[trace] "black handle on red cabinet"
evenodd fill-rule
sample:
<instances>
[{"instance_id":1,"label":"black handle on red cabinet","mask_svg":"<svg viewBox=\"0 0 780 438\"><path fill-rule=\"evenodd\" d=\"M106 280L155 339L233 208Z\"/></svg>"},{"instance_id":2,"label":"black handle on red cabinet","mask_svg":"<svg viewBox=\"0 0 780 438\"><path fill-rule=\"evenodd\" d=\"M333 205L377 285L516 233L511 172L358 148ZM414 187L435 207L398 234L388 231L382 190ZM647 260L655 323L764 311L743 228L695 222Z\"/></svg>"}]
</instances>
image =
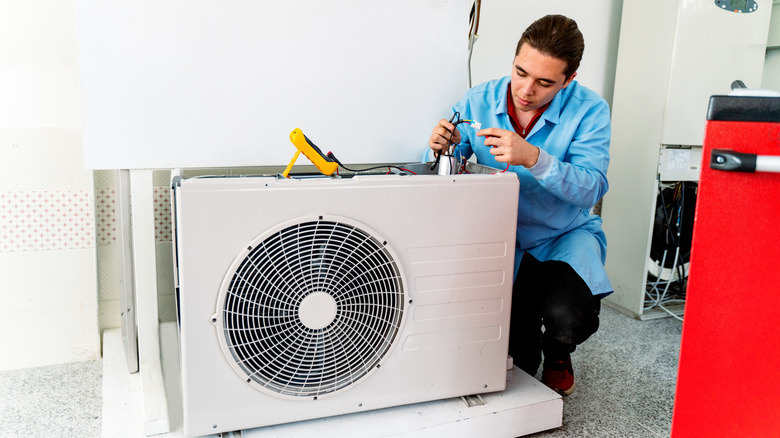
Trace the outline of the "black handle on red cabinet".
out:
<instances>
[{"instance_id":1,"label":"black handle on red cabinet","mask_svg":"<svg viewBox=\"0 0 780 438\"><path fill-rule=\"evenodd\" d=\"M736 152L728 149L715 149L711 150L710 168L718 170L746 172L765 172L780 173L780 156L762 155Z\"/></svg>"},{"instance_id":2,"label":"black handle on red cabinet","mask_svg":"<svg viewBox=\"0 0 780 438\"><path fill-rule=\"evenodd\" d=\"M710 168L718 170L748 172L755 172L756 168L757 154L740 153L726 149L714 149L711 151Z\"/></svg>"}]
</instances>

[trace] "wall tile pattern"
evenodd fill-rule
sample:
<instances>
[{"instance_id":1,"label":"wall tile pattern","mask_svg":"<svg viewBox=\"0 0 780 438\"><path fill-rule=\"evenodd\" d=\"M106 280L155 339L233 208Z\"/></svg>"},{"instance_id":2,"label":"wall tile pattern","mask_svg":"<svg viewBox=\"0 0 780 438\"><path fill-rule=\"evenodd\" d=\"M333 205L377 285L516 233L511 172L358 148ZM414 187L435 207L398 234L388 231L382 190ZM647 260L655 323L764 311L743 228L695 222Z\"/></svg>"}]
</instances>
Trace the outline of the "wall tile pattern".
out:
<instances>
[{"instance_id":1,"label":"wall tile pattern","mask_svg":"<svg viewBox=\"0 0 780 438\"><path fill-rule=\"evenodd\" d=\"M42 366L51 364L95 359L100 357L96 260L95 200L92 173L84 168L81 130L69 128L0 128L0 285L0 307L4 316L0 320L0 344L3 348L0 358L0 370ZM24 336L20 336L19 327L25 327Z\"/></svg>"},{"instance_id":2,"label":"wall tile pattern","mask_svg":"<svg viewBox=\"0 0 780 438\"><path fill-rule=\"evenodd\" d=\"M92 201L88 191L64 190L14 190L0 192L0 252L37 251L77 249L94 247L94 225Z\"/></svg>"},{"instance_id":3,"label":"wall tile pattern","mask_svg":"<svg viewBox=\"0 0 780 438\"><path fill-rule=\"evenodd\" d=\"M155 186L153 196L154 206L155 238L157 243L172 241L171 208L170 188L167 186Z\"/></svg>"},{"instance_id":4,"label":"wall tile pattern","mask_svg":"<svg viewBox=\"0 0 780 438\"><path fill-rule=\"evenodd\" d=\"M98 245L105 245L116 242L118 235L118 207L115 188L110 187L95 187L95 193L96 215L96 232Z\"/></svg>"}]
</instances>

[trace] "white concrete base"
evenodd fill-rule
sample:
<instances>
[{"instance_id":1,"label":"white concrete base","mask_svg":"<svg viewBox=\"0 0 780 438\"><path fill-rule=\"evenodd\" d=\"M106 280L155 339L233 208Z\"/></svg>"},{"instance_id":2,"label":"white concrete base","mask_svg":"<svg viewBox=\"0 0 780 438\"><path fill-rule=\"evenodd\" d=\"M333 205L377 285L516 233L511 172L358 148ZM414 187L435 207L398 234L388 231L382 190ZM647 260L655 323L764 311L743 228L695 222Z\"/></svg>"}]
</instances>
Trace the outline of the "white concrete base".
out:
<instances>
[{"instance_id":1,"label":"white concrete base","mask_svg":"<svg viewBox=\"0 0 780 438\"><path fill-rule=\"evenodd\" d=\"M141 377L139 373L129 374L122 342L121 329L117 328L103 331L103 398L102 421L102 437L144 437L144 423L143 394L141 388Z\"/></svg>"},{"instance_id":2,"label":"white concrete base","mask_svg":"<svg viewBox=\"0 0 780 438\"><path fill-rule=\"evenodd\" d=\"M483 436L512 438L558 427L562 424L563 401L561 397L524 372L515 368L508 373L507 389L502 392L481 395L484 404L470 407L460 398L423 403L241 431L244 438L284 437L289 438L316 436L320 438L377 437L466 437ZM144 437L143 397L138 374L128 374L121 344L121 332L117 329L104 332L104 382L103 437ZM176 323L160 324L163 375L167 394L171 432L156 436L163 437L182 437L181 391L178 372L179 362Z\"/></svg>"}]
</instances>

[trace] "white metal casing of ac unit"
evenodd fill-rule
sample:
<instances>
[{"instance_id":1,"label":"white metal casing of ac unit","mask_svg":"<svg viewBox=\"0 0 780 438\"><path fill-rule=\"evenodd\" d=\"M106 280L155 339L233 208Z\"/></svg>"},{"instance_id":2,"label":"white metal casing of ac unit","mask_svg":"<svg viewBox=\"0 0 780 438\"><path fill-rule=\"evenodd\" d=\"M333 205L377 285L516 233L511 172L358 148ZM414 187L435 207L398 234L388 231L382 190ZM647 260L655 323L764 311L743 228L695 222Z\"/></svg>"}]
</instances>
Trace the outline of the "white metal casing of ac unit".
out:
<instances>
[{"instance_id":1,"label":"white metal casing of ac unit","mask_svg":"<svg viewBox=\"0 0 780 438\"><path fill-rule=\"evenodd\" d=\"M514 260L518 181L513 173L450 175L361 175L350 178L283 179L273 176L176 179L173 186L176 266L178 286L183 427L188 436L239 430L505 389L506 367ZM377 365L357 381L329 395L296 397L265 390L245 375L226 349L222 319L225 287L236 266L259 237L275 234L282 226L301 220L346 222L384 241L403 278L403 316L397 335Z\"/></svg>"}]
</instances>

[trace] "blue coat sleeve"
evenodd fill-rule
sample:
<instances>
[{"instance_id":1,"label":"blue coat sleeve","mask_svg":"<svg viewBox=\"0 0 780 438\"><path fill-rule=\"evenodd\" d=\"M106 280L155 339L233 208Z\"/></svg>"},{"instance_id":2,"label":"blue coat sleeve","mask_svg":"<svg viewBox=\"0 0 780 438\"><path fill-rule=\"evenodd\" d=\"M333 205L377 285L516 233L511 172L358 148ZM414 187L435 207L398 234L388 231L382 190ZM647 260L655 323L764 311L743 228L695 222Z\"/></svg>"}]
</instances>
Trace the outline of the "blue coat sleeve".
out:
<instances>
[{"instance_id":1,"label":"blue coat sleeve","mask_svg":"<svg viewBox=\"0 0 780 438\"><path fill-rule=\"evenodd\" d=\"M608 189L606 173L609 162L610 124L609 108L605 101L601 101L594 105L579 105L576 116L562 120L558 128L561 134L548 137L543 149L550 150L566 149L562 157L552 154L552 164L548 172L537 179L541 185L555 197L581 208L588 209L594 205L604 196ZM564 145L550 144L557 141L570 142L567 150ZM573 136L565 132L574 129Z\"/></svg>"},{"instance_id":2,"label":"blue coat sleeve","mask_svg":"<svg viewBox=\"0 0 780 438\"><path fill-rule=\"evenodd\" d=\"M453 153L456 156L460 155L464 159L470 158L473 153L473 151L470 138L471 132L469 132L470 127L466 124L461 124L456 127L459 131L461 135L461 142L456 147ZM466 103L467 99L465 96L459 103L453 106L453 114L458 113L461 119L470 119L470 111Z\"/></svg>"}]
</instances>

